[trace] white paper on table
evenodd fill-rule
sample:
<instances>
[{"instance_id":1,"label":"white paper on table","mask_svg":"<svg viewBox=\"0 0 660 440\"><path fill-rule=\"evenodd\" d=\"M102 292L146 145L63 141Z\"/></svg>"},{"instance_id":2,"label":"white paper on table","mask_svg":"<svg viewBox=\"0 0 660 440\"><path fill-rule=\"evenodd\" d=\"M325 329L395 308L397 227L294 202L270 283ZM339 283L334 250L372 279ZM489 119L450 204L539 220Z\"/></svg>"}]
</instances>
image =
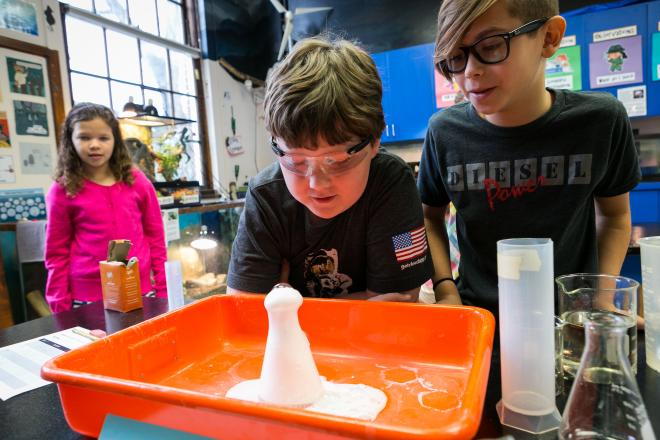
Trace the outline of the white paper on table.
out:
<instances>
[{"instance_id":1,"label":"white paper on table","mask_svg":"<svg viewBox=\"0 0 660 440\"><path fill-rule=\"evenodd\" d=\"M36 221L21 221L16 223L16 242L19 262L23 263L28 262L35 262L44 261L45 249L45 244L46 220L38 220Z\"/></svg>"},{"instance_id":2,"label":"white paper on table","mask_svg":"<svg viewBox=\"0 0 660 440\"><path fill-rule=\"evenodd\" d=\"M91 336L85 336L81 334L89 334L89 330L79 327L69 329L36 338L8 346L0 348L0 399L5 400L22 393L50 384L51 382L41 379L40 372L43 363L56 356L89 343L95 338Z\"/></svg>"}]
</instances>

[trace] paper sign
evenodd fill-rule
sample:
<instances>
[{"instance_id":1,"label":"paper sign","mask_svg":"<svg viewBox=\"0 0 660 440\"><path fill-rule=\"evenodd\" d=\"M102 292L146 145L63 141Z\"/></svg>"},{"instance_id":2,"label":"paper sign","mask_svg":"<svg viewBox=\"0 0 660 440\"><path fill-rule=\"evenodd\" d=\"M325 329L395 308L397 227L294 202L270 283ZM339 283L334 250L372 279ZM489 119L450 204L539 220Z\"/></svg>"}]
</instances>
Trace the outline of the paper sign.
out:
<instances>
[{"instance_id":1,"label":"paper sign","mask_svg":"<svg viewBox=\"0 0 660 440\"><path fill-rule=\"evenodd\" d=\"M627 111L629 117L640 116L647 116L647 110L646 85L640 85L634 87L622 88L617 90L617 99L623 103Z\"/></svg>"},{"instance_id":2,"label":"paper sign","mask_svg":"<svg viewBox=\"0 0 660 440\"><path fill-rule=\"evenodd\" d=\"M167 243L174 240L178 240L180 237L179 214L178 209L165 209L161 210L162 217L164 226L166 242Z\"/></svg>"}]
</instances>

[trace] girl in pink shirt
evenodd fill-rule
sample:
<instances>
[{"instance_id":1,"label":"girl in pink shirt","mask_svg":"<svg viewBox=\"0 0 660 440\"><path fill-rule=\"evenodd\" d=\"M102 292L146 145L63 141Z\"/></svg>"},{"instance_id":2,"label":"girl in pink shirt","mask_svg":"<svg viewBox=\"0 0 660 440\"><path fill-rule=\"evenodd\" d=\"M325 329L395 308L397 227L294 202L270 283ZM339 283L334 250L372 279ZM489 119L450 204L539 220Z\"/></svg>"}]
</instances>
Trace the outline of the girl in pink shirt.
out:
<instances>
[{"instance_id":1,"label":"girl in pink shirt","mask_svg":"<svg viewBox=\"0 0 660 440\"><path fill-rule=\"evenodd\" d=\"M156 296L166 297L164 266L166 251L163 225L155 190L144 174L134 167L121 137L118 122L111 110L104 106L90 103L80 103L73 107L63 125L55 181L46 198L47 216L45 263L48 273L46 298L53 312L68 310L75 304L101 300L102 296L99 262L106 259L109 240L128 239L132 244L128 257L138 257L142 294L155 290ZM151 272L155 283L152 287Z\"/></svg>"}]
</instances>

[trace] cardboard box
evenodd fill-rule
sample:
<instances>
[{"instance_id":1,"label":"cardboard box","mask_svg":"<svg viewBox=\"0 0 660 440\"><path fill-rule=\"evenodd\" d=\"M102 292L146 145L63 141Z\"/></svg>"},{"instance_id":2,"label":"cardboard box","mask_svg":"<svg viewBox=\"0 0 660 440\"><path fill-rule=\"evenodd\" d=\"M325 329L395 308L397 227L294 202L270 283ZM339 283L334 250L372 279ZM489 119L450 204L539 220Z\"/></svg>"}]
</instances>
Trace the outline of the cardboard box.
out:
<instances>
[{"instance_id":1,"label":"cardboard box","mask_svg":"<svg viewBox=\"0 0 660 440\"><path fill-rule=\"evenodd\" d=\"M142 308L142 299L140 281L139 262L135 260L132 264L127 265L126 263L118 261L101 261L100 264L104 308L121 312L126 312L137 309Z\"/></svg>"}]
</instances>

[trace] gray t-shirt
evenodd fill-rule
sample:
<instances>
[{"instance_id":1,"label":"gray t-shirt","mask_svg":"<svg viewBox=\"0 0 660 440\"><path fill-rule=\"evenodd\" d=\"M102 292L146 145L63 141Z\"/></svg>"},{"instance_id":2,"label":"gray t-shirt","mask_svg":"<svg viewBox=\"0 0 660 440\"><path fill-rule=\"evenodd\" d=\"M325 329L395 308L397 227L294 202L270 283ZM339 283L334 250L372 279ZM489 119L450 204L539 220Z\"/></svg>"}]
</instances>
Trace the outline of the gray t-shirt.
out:
<instances>
[{"instance_id":1,"label":"gray t-shirt","mask_svg":"<svg viewBox=\"0 0 660 440\"><path fill-rule=\"evenodd\" d=\"M318 218L292 197L287 188L278 164L274 164L263 170L251 181L232 251L227 284L234 289L260 293L269 292L279 279L282 259L290 262L289 283L304 296L333 297L342 294L371 290L378 293L401 292L421 286L432 274L432 263L428 250L420 201L411 169L396 156L381 151L372 159L367 185L363 194L351 208L331 219Z\"/></svg>"},{"instance_id":2,"label":"gray t-shirt","mask_svg":"<svg viewBox=\"0 0 660 440\"><path fill-rule=\"evenodd\" d=\"M610 94L551 90L555 98L551 109L539 119L520 127L498 127L481 118L469 103L459 104L436 114L431 118L423 149L418 182L422 203L438 208L452 202L457 210L456 224L460 256L458 289L464 302L497 311L496 241L508 238L551 238L554 244L554 263L555 275L580 272L596 272L598 268L594 197L609 197L626 193L636 186L641 177L631 128L624 106Z\"/></svg>"}]
</instances>

